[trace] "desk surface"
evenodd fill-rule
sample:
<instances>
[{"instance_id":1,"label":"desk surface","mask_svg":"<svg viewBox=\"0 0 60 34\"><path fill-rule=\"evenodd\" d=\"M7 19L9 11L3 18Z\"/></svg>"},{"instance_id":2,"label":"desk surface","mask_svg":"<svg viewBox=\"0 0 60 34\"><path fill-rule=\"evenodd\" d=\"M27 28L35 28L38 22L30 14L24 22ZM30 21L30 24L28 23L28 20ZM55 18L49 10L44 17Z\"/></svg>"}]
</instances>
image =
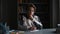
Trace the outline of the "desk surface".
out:
<instances>
[{"instance_id":1,"label":"desk surface","mask_svg":"<svg viewBox=\"0 0 60 34\"><path fill-rule=\"evenodd\" d=\"M57 34L53 32L57 31L55 30L57 29L41 29L43 30L35 31L36 32L25 31L24 34Z\"/></svg>"},{"instance_id":2,"label":"desk surface","mask_svg":"<svg viewBox=\"0 0 60 34\"><path fill-rule=\"evenodd\" d=\"M57 33L53 33L57 30L55 29L44 29L34 32L26 32L23 34L55 34Z\"/></svg>"}]
</instances>

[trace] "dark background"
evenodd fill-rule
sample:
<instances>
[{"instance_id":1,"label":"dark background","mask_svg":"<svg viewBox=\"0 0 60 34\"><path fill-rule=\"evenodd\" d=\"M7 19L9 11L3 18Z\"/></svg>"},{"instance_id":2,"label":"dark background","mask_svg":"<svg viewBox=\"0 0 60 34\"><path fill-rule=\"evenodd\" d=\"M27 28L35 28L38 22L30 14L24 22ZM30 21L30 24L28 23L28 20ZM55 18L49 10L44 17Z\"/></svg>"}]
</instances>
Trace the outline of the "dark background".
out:
<instances>
[{"instance_id":1,"label":"dark background","mask_svg":"<svg viewBox=\"0 0 60 34\"><path fill-rule=\"evenodd\" d=\"M25 3L25 4L30 3L32 1L32 3L35 3L36 6L37 6L37 9L38 11L36 13L40 17L40 19L44 26L44 28L56 28L58 22L59 23L60 21L59 21L60 19L59 19L60 18L59 15L60 15L59 13L60 13L58 8L59 6L58 6L58 1L57 0L38 0L38 1L36 0L36 1L35 0L31 0L28 2L28 1L26 1L27 3ZM5 20L8 24L10 26L11 29L17 29L17 27L18 25L17 25L17 3L18 1L17 0L2 0L0 2L1 5L0 6L1 8L0 8L0 19L2 19ZM23 1L21 3L23 3L24 4L25 1ZM39 1L41 1L39 2ZM37 2L35 3L35 2ZM36 4L37 3L37 5ZM19 3L20 4L20 3ZM39 10L40 9L40 10Z\"/></svg>"}]
</instances>

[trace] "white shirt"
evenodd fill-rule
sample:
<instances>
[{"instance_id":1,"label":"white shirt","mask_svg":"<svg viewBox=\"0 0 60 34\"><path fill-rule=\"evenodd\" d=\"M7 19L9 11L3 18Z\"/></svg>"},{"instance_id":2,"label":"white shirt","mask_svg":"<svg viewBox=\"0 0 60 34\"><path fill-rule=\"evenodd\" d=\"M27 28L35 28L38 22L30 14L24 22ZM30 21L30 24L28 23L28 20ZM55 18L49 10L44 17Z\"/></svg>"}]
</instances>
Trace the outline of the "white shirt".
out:
<instances>
[{"instance_id":1,"label":"white shirt","mask_svg":"<svg viewBox=\"0 0 60 34\"><path fill-rule=\"evenodd\" d=\"M33 21L40 25L41 27L42 25L42 24L39 20L38 16L34 16L33 19L33 20L28 19L25 17L23 18L24 24L25 27L26 25L28 29L29 28L33 26L33 24L34 26Z\"/></svg>"}]
</instances>

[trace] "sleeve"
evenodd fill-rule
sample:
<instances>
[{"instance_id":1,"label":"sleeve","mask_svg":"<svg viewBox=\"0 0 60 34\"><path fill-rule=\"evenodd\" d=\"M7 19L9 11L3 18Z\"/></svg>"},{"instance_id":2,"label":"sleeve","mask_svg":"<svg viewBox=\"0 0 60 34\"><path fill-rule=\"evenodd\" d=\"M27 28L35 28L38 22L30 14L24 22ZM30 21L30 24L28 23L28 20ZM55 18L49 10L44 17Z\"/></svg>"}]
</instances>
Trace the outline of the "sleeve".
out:
<instances>
[{"instance_id":1,"label":"sleeve","mask_svg":"<svg viewBox=\"0 0 60 34\"><path fill-rule=\"evenodd\" d=\"M41 22L39 17L38 16L34 16L34 17L37 21Z\"/></svg>"},{"instance_id":2,"label":"sleeve","mask_svg":"<svg viewBox=\"0 0 60 34\"><path fill-rule=\"evenodd\" d=\"M39 18L37 17L39 16L34 16L33 21L40 25L41 26L43 26Z\"/></svg>"},{"instance_id":3,"label":"sleeve","mask_svg":"<svg viewBox=\"0 0 60 34\"><path fill-rule=\"evenodd\" d=\"M27 26L27 21L26 17L23 16L23 22L24 24L22 25Z\"/></svg>"},{"instance_id":4,"label":"sleeve","mask_svg":"<svg viewBox=\"0 0 60 34\"><path fill-rule=\"evenodd\" d=\"M18 29L21 30L27 30L27 29L26 25L27 26L26 22L26 18L23 16L22 18L23 22L22 26L20 21L18 24Z\"/></svg>"},{"instance_id":5,"label":"sleeve","mask_svg":"<svg viewBox=\"0 0 60 34\"><path fill-rule=\"evenodd\" d=\"M25 24L23 24L27 29L31 27L29 26L28 26L26 17L23 16L23 23Z\"/></svg>"}]
</instances>

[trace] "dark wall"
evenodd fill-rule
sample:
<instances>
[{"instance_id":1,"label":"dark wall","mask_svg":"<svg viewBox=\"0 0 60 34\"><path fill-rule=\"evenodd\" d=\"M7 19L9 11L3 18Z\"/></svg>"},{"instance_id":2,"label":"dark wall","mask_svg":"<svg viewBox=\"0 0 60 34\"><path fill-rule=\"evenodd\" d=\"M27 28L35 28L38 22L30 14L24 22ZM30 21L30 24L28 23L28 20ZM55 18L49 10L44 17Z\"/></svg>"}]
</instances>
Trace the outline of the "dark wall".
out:
<instances>
[{"instance_id":1,"label":"dark wall","mask_svg":"<svg viewBox=\"0 0 60 34\"><path fill-rule=\"evenodd\" d=\"M57 24L59 20L58 21L59 17L59 9L57 8L59 8L58 4L59 4L58 0L50 0L49 8L50 14L50 25L51 23L50 27L51 26L54 28L58 27L57 26Z\"/></svg>"},{"instance_id":2,"label":"dark wall","mask_svg":"<svg viewBox=\"0 0 60 34\"><path fill-rule=\"evenodd\" d=\"M1 0L1 17L2 21L5 21L7 17L7 2L6 4L7 0Z\"/></svg>"},{"instance_id":3,"label":"dark wall","mask_svg":"<svg viewBox=\"0 0 60 34\"><path fill-rule=\"evenodd\" d=\"M0 1L0 20L1 18L1 0Z\"/></svg>"},{"instance_id":4,"label":"dark wall","mask_svg":"<svg viewBox=\"0 0 60 34\"><path fill-rule=\"evenodd\" d=\"M1 0L1 14L0 12L1 16L1 20L2 18L4 22L4 19L6 23L7 21L7 23L10 27L12 29L17 29L17 0Z\"/></svg>"},{"instance_id":5,"label":"dark wall","mask_svg":"<svg viewBox=\"0 0 60 34\"><path fill-rule=\"evenodd\" d=\"M59 12L58 14L59 10L59 2L57 0L53 0L53 1L52 5L53 3L52 8L53 13L52 11L53 14L52 15L53 23L53 27L56 27L58 22L59 17L58 19L59 15Z\"/></svg>"},{"instance_id":6,"label":"dark wall","mask_svg":"<svg viewBox=\"0 0 60 34\"><path fill-rule=\"evenodd\" d=\"M7 0L7 20L9 25L11 29L17 29L17 0Z\"/></svg>"},{"instance_id":7,"label":"dark wall","mask_svg":"<svg viewBox=\"0 0 60 34\"><path fill-rule=\"evenodd\" d=\"M59 1L59 25L60 23L60 0Z\"/></svg>"}]
</instances>

